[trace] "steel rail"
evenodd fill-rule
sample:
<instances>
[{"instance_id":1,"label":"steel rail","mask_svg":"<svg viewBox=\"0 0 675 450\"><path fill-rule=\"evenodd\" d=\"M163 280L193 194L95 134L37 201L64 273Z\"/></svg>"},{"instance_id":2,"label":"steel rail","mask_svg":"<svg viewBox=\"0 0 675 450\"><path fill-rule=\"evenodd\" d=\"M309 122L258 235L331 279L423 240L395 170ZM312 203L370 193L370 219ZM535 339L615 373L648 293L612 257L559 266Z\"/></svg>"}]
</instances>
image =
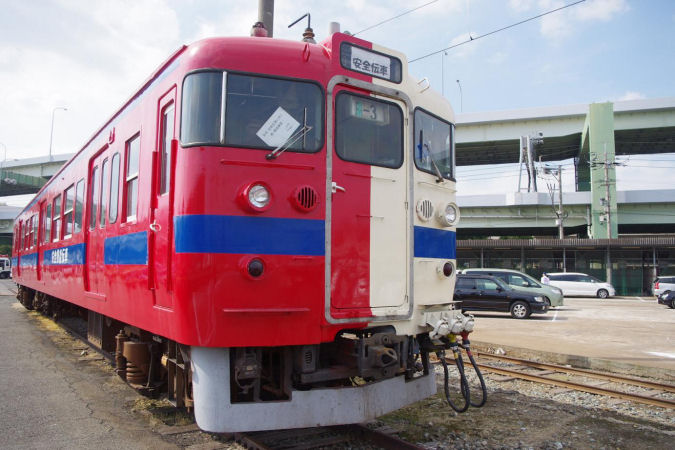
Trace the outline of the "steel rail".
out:
<instances>
[{"instance_id":1,"label":"steel rail","mask_svg":"<svg viewBox=\"0 0 675 450\"><path fill-rule=\"evenodd\" d=\"M496 355L487 353L477 352L477 356L481 358L487 358L514 363L540 369L553 370L559 372L563 372L571 374L575 374L608 381L615 381L627 384L655 389L671 392L675 393L675 385L663 383L658 383L631 377L611 374L585 369L569 367L548 363L543 363L500 355Z\"/></svg>"},{"instance_id":2,"label":"steel rail","mask_svg":"<svg viewBox=\"0 0 675 450\"><path fill-rule=\"evenodd\" d=\"M539 375L527 374L514 370L506 369L478 363L478 365L482 370L535 382L574 389L580 391L613 397L666 408L675 409L675 401L655 398L637 394L631 394L619 391L597 387L569 381L558 380Z\"/></svg>"},{"instance_id":3,"label":"steel rail","mask_svg":"<svg viewBox=\"0 0 675 450\"><path fill-rule=\"evenodd\" d=\"M375 445L379 448L395 450L421 450L425 448L405 441L395 436L373 429L361 424L345 424L332 426L298 429L275 430L246 433L234 433L232 439L249 449L262 450L271 450L276 448L293 449L321 448L333 445L346 446L350 440L355 439L368 442ZM287 442L289 438L297 438L299 442Z\"/></svg>"},{"instance_id":4,"label":"steel rail","mask_svg":"<svg viewBox=\"0 0 675 450\"><path fill-rule=\"evenodd\" d=\"M410 443L401 439L396 436L385 433L368 427L362 424L351 424L334 427L337 428L341 428L346 432L352 434L356 434L360 437L384 449L390 449L395 450L399 449L406 450L421 450L427 448L414 444Z\"/></svg>"}]
</instances>

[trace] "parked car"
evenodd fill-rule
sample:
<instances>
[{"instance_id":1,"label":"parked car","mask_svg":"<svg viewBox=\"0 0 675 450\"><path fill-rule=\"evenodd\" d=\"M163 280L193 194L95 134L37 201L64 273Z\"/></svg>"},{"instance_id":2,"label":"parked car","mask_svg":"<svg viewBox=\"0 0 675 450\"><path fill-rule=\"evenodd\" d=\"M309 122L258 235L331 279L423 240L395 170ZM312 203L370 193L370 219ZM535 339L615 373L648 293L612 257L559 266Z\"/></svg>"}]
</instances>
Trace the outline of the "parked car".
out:
<instances>
[{"instance_id":1,"label":"parked car","mask_svg":"<svg viewBox=\"0 0 675 450\"><path fill-rule=\"evenodd\" d=\"M663 293L667 293L675 291L675 276L658 276L654 281L652 287L652 291L653 295L658 296Z\"/></svg>"},{"instance_id":2,"label":"parked car","mask_svg":"<svg viewBox=\"0 0 675 450\"><path fill-rule=\"evenodd\" d=\"M612 296L616 294L615 288L609 283L604 282L592 276L583 273L565 272L559 273L547 273L550 285L560 288L565 296L596 296L603 299Z\"/></svg>"},{"instance_id":3,"label":"parked car","mask_svg":"<svg viewBox=\"0 0 675 450\"><path fill-rule=\"evenodd\" d=\"M663 304L668 306L671 308L675 309L675 290L667 292L665 292L660 294L657 298L657 300L659 304Z\"/></svg>"},{"instance_id":4,"label":"parked car","mask_svg":"<svg viewBox=\"0 0 675 450\"><path fill-rule=\"evenodd\" d=\"M510 312L511 316L518 319L526 319L533 313L547 313L549 306L545 301L544 296L512 288L501 280L492 276L481 274L458 274L453 298L460 302L458 307L465 311L491 311Z\"/></svg>"},{"instance_id":5,"label":"parked car","mask_svg":"<svg viewBox=\"0 0 675 450\"><path fill-rule=\"evenodd\" d=\"M516 289L527 291L535 295L542 295L551 307L563 306L564 296L562 290L557 287L542 284L532 277L524 273L515 270L496 268L472 268L470 269L465 269L460 273L465 274L484 274L493 276L500 279L512 287Z\"/></svg>"}]
</instances>

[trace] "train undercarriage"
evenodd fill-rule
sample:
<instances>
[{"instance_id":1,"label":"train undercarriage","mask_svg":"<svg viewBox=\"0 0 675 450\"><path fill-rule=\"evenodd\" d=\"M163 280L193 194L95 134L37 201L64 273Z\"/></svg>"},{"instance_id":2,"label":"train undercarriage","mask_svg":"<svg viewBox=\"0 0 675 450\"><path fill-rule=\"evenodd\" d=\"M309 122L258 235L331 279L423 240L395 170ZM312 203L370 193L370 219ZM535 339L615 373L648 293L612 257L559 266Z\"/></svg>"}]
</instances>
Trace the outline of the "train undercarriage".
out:
<instances>
[{"instance_id":1,"label":"train undercarriage","mask_svg":"<svg viewBox=\"0 0 675 450\"><path fill-rule=\"evenodd\" d=\"M267 347L208 348L186 346L26 287L19 286L17 298L28 310L36 310L58 321L78 321L83 334L90 343L114 361L116 373L130 385L146 396L166 394L169 401L176 406L190 409L195 406L194 387L210 402L217 397L232 407L238 405L297 403L300 398L326 398L327 392L342 390L342 400L350 397L343 394L348 390L356 391L383 381L397 379L397 383L407 383L422 378L431 379L428 354L432 349L426 334L417 337L396 335L393 327L389 326L360 330L342 330L333 342L314 345ZM387 397L384 386L372 390L371 406L378 413L398 407L394 402L376 406L380 397ZM310 425L342 422L349 413L343 412L333 418L320 419L315 412L307 420ZM197 366L201 368L217 366L202 373L198 383L193 380L194 358L201 358ZM436 390L426 380L418 396L432 395ZM344 408L357 408L364 401L354 396L354 406L346 402ZM212 431L224 431L221 425L204 426ZM219 370L221 374L215 381L207 379ZM224 419L209 417L207 421L221 423ZM372 414L368 411L364 411L364 417ZM195 412L199 423L199 411Z\"/></svg>"}]
</instances>

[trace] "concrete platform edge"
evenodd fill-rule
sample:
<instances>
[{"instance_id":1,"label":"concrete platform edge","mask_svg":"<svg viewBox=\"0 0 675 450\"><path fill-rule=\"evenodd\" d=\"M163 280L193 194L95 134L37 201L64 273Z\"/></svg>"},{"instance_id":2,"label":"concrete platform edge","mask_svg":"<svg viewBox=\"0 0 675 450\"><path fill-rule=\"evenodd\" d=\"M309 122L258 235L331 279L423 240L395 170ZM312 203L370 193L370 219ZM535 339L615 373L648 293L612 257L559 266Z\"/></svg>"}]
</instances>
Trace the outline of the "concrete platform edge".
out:
<instances>
[{"instance_id":1,"label":"concrete platform edge","mask_svg":"<svg viewBox=\"0 0 675 450\"><path fill-rule=\"evenodd\" d=\"M670 382L675 381L675 371L663 368L647 366L606 359L578 355L564 354L530 349L526 348L507 346L499 344L471 340L471 346L475 352L479 352L495 354L498 349L503 349L505 356L510 356L515 358L528 359L544 362L562 365L569 365L576 368L604 371L634 376L653 378Z\"/></svg>"}]
</instances>

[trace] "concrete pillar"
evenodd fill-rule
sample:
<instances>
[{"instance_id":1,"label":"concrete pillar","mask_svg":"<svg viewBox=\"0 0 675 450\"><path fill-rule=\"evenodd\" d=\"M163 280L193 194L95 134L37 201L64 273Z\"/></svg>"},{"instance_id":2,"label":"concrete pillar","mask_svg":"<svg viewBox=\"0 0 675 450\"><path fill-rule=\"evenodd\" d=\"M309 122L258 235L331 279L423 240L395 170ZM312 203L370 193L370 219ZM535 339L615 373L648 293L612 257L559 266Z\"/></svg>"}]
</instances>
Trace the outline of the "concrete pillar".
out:
<instances>
[{"instance_id":1,"label":"concrete pillar","mask_svg":"<svg viewBox=\"0 0 675 450\"><path fill-rule=\"evenodd\" d=\"M606 103L596 103L589 105L589 110L582 135L581 150L577 172L577 188L586 187L585 181L580 180L590 174L588 183L591 193L591 233L590 237L599 239L614 238L618 237L618 223L616 191L614 123L613 105L610 101Z\"/></svg>"}]
</instances>

